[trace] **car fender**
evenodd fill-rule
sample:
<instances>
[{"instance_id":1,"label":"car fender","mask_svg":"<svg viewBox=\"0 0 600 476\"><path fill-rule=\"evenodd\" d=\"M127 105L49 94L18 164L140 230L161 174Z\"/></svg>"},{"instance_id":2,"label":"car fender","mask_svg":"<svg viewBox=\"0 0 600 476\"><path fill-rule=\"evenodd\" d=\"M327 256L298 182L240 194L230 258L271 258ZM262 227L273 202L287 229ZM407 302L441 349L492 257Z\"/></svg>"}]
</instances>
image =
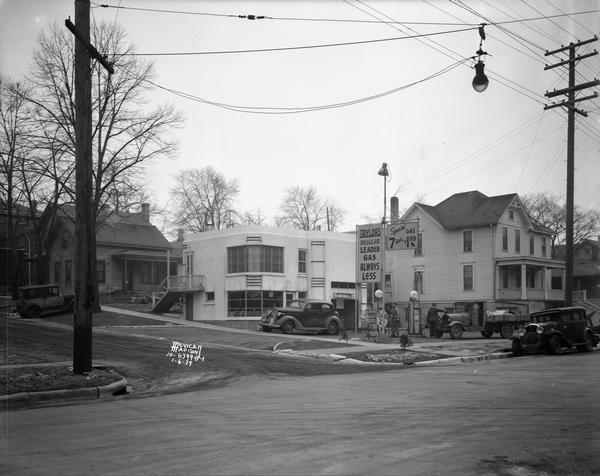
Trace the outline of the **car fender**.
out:
<instances>
[{"instance_id":1,"label":"car fender","mask_svg":"<svg viewBox=\"0 0 600 476\"><path fill-rule=\"evenodd\" d=\"M284 322L288 320L293 320L295 329L299 330L300 329L304 329L304 327L297 318L291 315L286 314L281 317L277 319L275 323L280 326L283 325Z\"/></svg>"},{"instance_id":2,"label":"car fender","mask_svg":"<svg viewBox=\"0 0 600 476\"><path fill-rule=\"evenodd\" d=\"M345 324L338 316L332 315L328 317L327 317L324 323L324 326L326 329L331 321L335 321L337 324L340 331Z\"/></svg>"},{"instance_id":3,"label":"car fender","mask_svg":"<svg viewBox=\"0 0 600 476\"><path fill-rule=\"evenodd\" d=\"M459 325L463 330L463 331L465 330L465 326L464 325L461 321L455 320L451 321L446 326L450 328L454 325Z\"/></svg>"},{"instance_id":4,"label":"car fender","mask_svg":"<svg viewBox=\"0 0 600 476\"><path fill-rule=\"evenodd\" d=\"M554 330L545 334L544 335L544 345L547 345L550 339L554 336L558 336L560 339L562 345L565 346L569 345L566 339L563 334L559 331L558 330Z\"/></svg>"}]
</instances>

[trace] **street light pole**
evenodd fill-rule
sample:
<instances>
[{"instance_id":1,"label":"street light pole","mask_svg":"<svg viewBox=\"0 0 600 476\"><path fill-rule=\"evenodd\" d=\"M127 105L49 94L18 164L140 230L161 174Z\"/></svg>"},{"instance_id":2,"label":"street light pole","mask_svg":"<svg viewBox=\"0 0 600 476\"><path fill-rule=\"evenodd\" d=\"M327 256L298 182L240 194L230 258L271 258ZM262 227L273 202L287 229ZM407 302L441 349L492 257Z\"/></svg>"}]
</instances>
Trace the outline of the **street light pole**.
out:
<instances>
[{"instance_id":1,"label":"street light pole","mask_svg":"<svg viewBox=\"0 0 600 476\"><path fill-rule=\"evenodd\" d=\"M381 238L380 242L382 246L381 251L381 283L382 299L381 297L382 305L382 312L385 312L385 252L386 218L386 211L387 205L386 186L387 178L389 175L388 167L386 162L384 161L377 174L383 177L384 194L383 200L384 206L383 210L384 210L382 222L381 233Z\"/></svg>"}]
</instances>

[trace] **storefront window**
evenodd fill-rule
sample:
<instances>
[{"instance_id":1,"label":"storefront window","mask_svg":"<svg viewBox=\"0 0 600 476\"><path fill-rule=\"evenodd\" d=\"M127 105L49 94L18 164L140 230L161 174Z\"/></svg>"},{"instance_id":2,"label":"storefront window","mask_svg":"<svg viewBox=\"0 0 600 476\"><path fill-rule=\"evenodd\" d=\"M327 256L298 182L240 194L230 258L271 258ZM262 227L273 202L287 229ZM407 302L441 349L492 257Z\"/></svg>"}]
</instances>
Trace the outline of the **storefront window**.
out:
<instances>
[{"instance_id":1,"label":"storefront window","mask_svg":"<svg viewBox=\"0 0 600 476\"><path fill-rule=\"evenodd\" d=\"M260 291L232 291L228 292L228 317L261 317L267 309L274 307L279 307L283 306L283 291Z\"/></svg>"}]
</instances>

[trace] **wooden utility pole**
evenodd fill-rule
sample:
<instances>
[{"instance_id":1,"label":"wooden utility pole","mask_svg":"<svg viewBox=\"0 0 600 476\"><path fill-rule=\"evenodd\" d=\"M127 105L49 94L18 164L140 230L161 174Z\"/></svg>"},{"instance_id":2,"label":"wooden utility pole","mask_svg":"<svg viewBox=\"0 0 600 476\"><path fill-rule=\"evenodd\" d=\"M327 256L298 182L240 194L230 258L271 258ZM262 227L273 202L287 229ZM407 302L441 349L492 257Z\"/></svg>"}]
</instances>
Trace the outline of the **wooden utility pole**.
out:
<instances>
[{"instance_id":1,"label":"wooden utility pole","mask_svg":"<svg viewBox=\"0 0 600 476\"><path fill-rule=\"evenodd\" d=\"M575 99L575 92L600 84L598 79L577 85L575 83L575 66L578 61L596 55L597 50L588 54L576 56L576 48L598 40L597 35L592 39L586 40L545 53L545 57L569 50L569 58L553 65L546 65L544 69L548 70L559 66L569 65L569 86L563 89L546 92L545 96L550 98L565 94L567 96L567 100L545 106L545 110L564 105L568 110L567 153L567 179L566 202L566 222L565 259L566 263L565 272L565 306L572 306L573 278L573 244L574 198L574 165L575 159L574 155L575 147L575 112L587 117L587 113L575 107L576 103L597 97L598 93Z\"/></svg>"},{"instance_id":2,"label":"wooden utility pole","mask_svg":"<svg viewBox=\"0 0 600 476\"><path fill-rule=\"evenodd\" d=\"M91 74L90 57L96 58L113 74L112 68L90 43L90 0L75 0L75 26L69 19L65 21L65 26L75 35L75 106L76 116L75 123L76 145L76 198L75 239L76 249L74 258L75 274L75 299L73 337L73 372L78 375L92 370L92 311L94 304L94 285L93 272L95 268L95 234L92 201L92 119L91 96Z\"/></svg>"}]
</instances>

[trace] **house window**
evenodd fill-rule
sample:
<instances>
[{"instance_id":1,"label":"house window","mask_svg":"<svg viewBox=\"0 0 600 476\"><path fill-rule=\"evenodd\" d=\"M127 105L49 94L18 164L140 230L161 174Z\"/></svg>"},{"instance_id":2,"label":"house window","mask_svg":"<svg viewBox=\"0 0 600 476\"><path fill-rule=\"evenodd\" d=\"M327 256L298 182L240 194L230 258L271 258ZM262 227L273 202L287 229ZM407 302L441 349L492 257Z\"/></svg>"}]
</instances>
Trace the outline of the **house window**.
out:
<instances>
[{"instance_id":1,"label":"house window","mask_svg":"<svg viewBox=\"0 0 600 476\"><path fill-rule=\"evenodd\" d=\"M463 232L463 252L471 252L472 250L472 230L468 230Z\"/></svg>"},{"instance_id":2,"label":"house window","mask_svg":"<svg viewBox=\"0 0 600 476\"><path fill-rule=\"evenodd\" d=\"M464 265L463 268L463 290L466 291L473 291L474 287L473 286L473 265Z\"/></svg>"},{"instance_id":3,"label":"house window","mask_svg":"<svg viewBox=\"0 0 600 476\"><path fill-rule=\"evenodd\" d=\"M530 255L534 255L534 237L535 236L531 235L529 237L529 253Z\"/></svg>"},{"instance_id":4,"label":"house window","mask_svg":"<svg viewBox=\"0 0 600 476\"><path fill-rule=\"evenodd\" d=\"M391 288L391 274L385 274L384 281L385 288Z\"/></svg>"},{"instance_id":5,"label":"house window","mask_svg":"<svg viewBox=\"0 0 600 476\"><path fill-rule=\"evenodd\" d=\"M424 293L424 284L423 279L424 271L422 270L415 270L414 273L414 277L413 290L417 291L420 295Z\"/></svg>"},{"instance_id":6,"label":"house window","mask_svg":"<svg viewBox=\"0 0 600 476\"><path fill-rule=\"evenodd\" d=\"M551 289L556 290L561 290L562 288L562 276L552 276L551 279Z\"/></svg>"},{"instance_id":7,"label":"house window","mask_svg":"<svg viewBox=\"0 0 600 476\"><path fill-rule=\"evenodd\" d=\"M187 252L185 255L185 271L186 275L190 276L193 275L193 264L194 252Z\"/></svg>"},{"instance_id":8,"label":"house window","mask_svg":"<svg viewBox=\"0 0 600 476\"><path fill-rule=\"evenodd\" d=\"M283 247L248 245L227 248L228 260L228 273L253 272L266 272L283 273Z\"/></svg>"},{"instance_id":9,"label":"house window","mask_svg":"<svg viewBox=\"0 0 600 476\"><path fill-rule=\"evenodd\" d=\"M301 300L305 300L306 298L307 293L304 291L299 291L298 294L298 299Z\"/></svg>"},{"instance_id":10,"label":"house window","mask_svg":"<svg viewBox=\"0 0 600 476\"><path fill-rule=\"evenodd\" d=\"M67 232L64 232L62 236L62 248L65 249L69 248L70 244L69 235Z\"/></svg>"},{"instance_id":11,"label":"house window","mask_svg":"<svg viewBox=\"0 0 600 476\"><path fill-rule=\"evenodd\" d=\"M516 229L515 232L515 251L516 253L520 253L521 249L521 243L520 230Z\"/></svg>"},{"instance_id":12,"label":"house window","mask_svg":"<svg viewBox=\"0 0 600 476\"><path fill-rule=\"evenodd\" d=\"M526 272L526 284L527 288L532 289L536 288L535 287L535 270L529 267L527 267Z\"/></svg>"},{"instance_id":13,"label":"house window","mask_svg":"<svg viewBox=\"0 0 600 476\"><path fill-rule=\"evenodd\" d=\"M502 281L502 288L504 289L508 289L509 276L508 269L505 267L501 267Z\"/></svg>"},{"instance_id":14,"label":"house window","mask_svg":"<svg viewBox=\"0 0 600 476\"><path fill-rule=\"evenodd\" d=\"M106 279L106 270L105 261L103 260L99 260L96 262L96 266L98 283L105 283Z\"/></svg>"},{"instance_id":15,"label":"house window","mask_svg":"<svg viewBox=\"0 0 600 476\"><path fill-rule=\"evenodd\" d=\"M513 210L509 210L509 216L510 220L514 220L514 212Z\"/></svg>"},{"instance_id":16,"label":"house window","mask_svg":"<svg viewBox=\"0 0 600 476\"><path fill-rule=\"evenodd\" d=\"M417 246L414 252L414 255L417 256L422 256L423 254L423 236L422 232L420 232L418 233L417 242Z\"/></svg>"},{"instance_id":17,"label":"house window","mask_svg":"<svg viewBox=\"0 0 600 476\"><path fill-rule=\"evenodd\" d=\"M502 230L502 251L508 251L508 229L507 227L503 227Z\"/></svg>"},{"instance_id":18,"label":"house window","mask_svg":"<svg viewBox=\"0 0 600 476\"><path fill-rule=\"evenodd\" d=\"M215 300L215 293L213 292L206 292L206 301L209 302L214 302Z\"/></svg>"},{"instance_id":19,"label":"house window","mask_svg":"<svg viewBox=\"0 0 600 476\"><path fill-rule=\"evenodd\" d=\"M542 257L546 257L546 251L547 253L546 244L546 238L544 237L542 237Z\"/></svg>"},{"instance_id":20,"label":"house window","mask_svg":"<svg viewBox=\"0 0 600 476\"><path fill-rule=\"evenodd\" d=\"M306 273L306 266L307 250L305 249L299 249L298 252L298 272L301 273Z\"/></svg>"},{"instance_id":21,"label":"house window","mask_svg":"<svg viewBox=\"0 0 600 476\"><path fill-rule=\"evenodd\" d=\"M61 268L62 262L55 262L54 265L54 283L56 284L60 284L61 272Z\"/></svg>"},{"instance_id":22,"label":"house window","mask_svg":"<svg viewBox=\"0 0 600 476\"><path fill-rule=\"evenodd\" d=\"M65 261L65 286L67 287L71 287L72 285L72 260L67 260L69 261Z\"/></svg>"}]
</instances>

